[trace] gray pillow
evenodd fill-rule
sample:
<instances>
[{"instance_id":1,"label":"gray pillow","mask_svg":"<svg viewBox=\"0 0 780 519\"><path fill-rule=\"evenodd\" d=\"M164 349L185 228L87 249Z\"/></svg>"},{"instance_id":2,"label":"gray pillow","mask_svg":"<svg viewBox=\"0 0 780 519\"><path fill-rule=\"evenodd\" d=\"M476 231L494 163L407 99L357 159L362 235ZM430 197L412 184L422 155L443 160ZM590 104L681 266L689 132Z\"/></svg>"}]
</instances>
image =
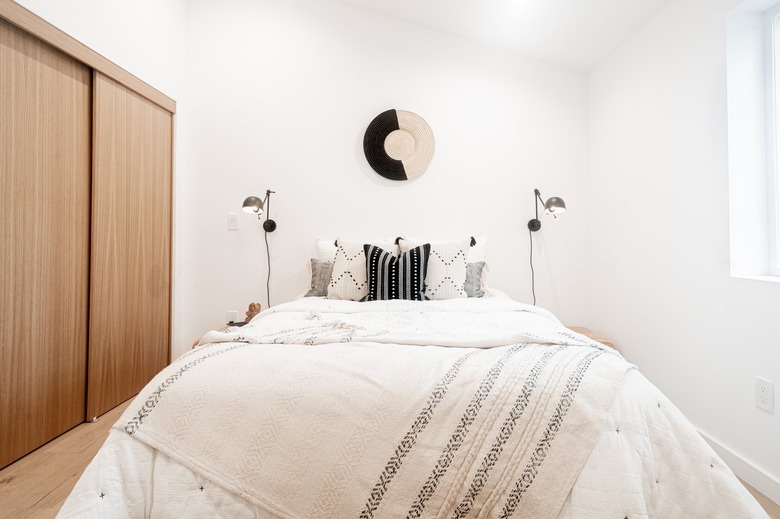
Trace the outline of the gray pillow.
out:
<instances>
[{"instance_id":1,"label":"gray pillow","mask_svg":"<svg viewBox=\"0 0 780 519\"><path fill-rule=\"evenodd\" d=\"M305 297L322 297L327 296L328 288L332 273L334 264L333 262L324 262L314 258L310 259L311 265L311 288L305 295Z\"/></svg>"},{"instance_id":2,"label":"gray pillow","mask_svg":"<svg viewBox=\"0 0 780 519\"><path fill-rule=\"evenodd\" d=\"M482 275L485 265L484 261L467 263L466 278L464 287L468 297L483 297L485 294L484 289L482 286Z\"/></svg>"}]
</instances>

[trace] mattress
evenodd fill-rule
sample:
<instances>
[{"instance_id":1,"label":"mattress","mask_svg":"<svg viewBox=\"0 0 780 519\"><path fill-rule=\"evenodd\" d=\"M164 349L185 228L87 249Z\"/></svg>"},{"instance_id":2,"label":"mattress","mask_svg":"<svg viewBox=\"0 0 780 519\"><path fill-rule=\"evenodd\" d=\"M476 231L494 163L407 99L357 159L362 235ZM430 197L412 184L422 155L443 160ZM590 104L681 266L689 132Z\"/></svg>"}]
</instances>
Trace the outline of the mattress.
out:
<instances>
[{"instance_id":1,"label":"mattress","mask_svg":"<svg viewBox=\"0 0 780 519\"><path fill-rule=\"evenodd\" d=\"M198 347L179 358L154 378L127 409L65 503L58 517L261 517L266 518L355 517L712 518L765 518L764 511L673 404L615 351L567 329L550 312L503 297L437 301L383 301L364 303L307 297L264 311L245 327L207 333Z\"/></svg>"}]
</instances>

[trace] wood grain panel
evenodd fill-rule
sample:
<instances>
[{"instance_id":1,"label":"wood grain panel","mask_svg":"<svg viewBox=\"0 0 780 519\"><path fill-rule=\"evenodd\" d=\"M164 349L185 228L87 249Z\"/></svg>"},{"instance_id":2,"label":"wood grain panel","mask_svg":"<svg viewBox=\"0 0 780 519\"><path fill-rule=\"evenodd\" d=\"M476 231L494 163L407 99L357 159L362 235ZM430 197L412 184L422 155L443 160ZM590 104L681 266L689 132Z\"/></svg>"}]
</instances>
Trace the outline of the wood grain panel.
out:
<instances>
[{"instance_id":1,"label":"wood grain panel","mask_svg":"<svg viewBox=\"0 0 780 519\"><path fill-rule=\"evenodd\" d=\"M98 53L12 0L0 0L0 16L22 29L96 70L120 82L169 111L175 114L176 105L175 101Z\"/></svg>"},{"instance_id":2,"label":"wood grain panel","mask_svg":"<svg viewBox=\"0 0 780 519\"><path fill-rule=\"evenodd\" d=\"M109 78L96 72L94 80L94 104L91 289L87 417L99 415L135 394L169 361L169 350L172 153L172 114Z\"/></svg>"},{"instance_id":3,"label":"wood grain panel","mask_svg":"<svg viewBox=\"0 0 780 519\"><path fill-rule=\"evenodd\" d=\"M3 235L0 250L0 447L0 468L84 420L85 404L89 240L90 186L91 72L88 68L0 19L0 229Z\"/></svg>"}]
</instances>

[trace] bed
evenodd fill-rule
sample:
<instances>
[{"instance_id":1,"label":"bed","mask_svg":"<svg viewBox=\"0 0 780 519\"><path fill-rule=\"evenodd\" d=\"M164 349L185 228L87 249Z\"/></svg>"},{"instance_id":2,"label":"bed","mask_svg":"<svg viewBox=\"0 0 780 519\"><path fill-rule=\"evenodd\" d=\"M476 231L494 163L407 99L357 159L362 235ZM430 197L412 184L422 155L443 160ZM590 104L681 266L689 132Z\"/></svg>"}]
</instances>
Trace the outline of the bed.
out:
<instances>
[{"instance_id":1,"label":"bed","mask_svg":"<svg viewBox=\"0 0 780 519\"><path fill-rule=\"evenodd\" d=\"M424 301L351 301L306 297L265 310L244 327L208 332L196 347L158 374L129 406L59 512L59 518L215 517L300 518L619 518L766 518L764 511L673 404L617 352L566 328L549 312L494 292L485 297Z\"/></svg>"}]
</instances>

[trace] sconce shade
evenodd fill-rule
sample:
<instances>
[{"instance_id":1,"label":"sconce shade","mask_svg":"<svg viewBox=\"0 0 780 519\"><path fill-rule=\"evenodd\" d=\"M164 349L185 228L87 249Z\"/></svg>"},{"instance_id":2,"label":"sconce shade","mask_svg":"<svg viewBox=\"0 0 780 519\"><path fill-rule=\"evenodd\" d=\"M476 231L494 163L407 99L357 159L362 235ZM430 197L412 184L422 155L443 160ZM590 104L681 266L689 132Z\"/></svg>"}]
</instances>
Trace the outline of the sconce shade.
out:
<instances>
[{"instance_id":1,"label":"sconce shade","mask_svg":"<svg viewBox=\"0 0 780 519\"><path fill-rule=\"evenodd\" d=\"M566 206L564 200L558 197L551 197L546 201L544 206L546 214L558 215L566 211Z\"/></svg>"},{"instance_id":2,"label":"sconce shade","mask_svg":"<svg viewBox=\"0 0 780 519\"><path fill-rule=\"evenodd\" d=\"M536 232L540 230L541 224L538 211L540 202L542 201L545 213L553 216L554 218L566 211L566 206L564 200L558 197L551 197L544 203L538 189L534 189L535 209L535 218L528 221L528 229L532 232Z\"/></svg>"},{"instance_id":3,"label":"sconce shade","mask_svg":"<svg viewBox=\"0 0 780 519\"><path fill-rule=\"evenodd\" d=\"M245 212L260 215L263 213L263 203L261 199L255 196L251 196L244 199L242 210Z\"/></svg>"}]
</instances>

